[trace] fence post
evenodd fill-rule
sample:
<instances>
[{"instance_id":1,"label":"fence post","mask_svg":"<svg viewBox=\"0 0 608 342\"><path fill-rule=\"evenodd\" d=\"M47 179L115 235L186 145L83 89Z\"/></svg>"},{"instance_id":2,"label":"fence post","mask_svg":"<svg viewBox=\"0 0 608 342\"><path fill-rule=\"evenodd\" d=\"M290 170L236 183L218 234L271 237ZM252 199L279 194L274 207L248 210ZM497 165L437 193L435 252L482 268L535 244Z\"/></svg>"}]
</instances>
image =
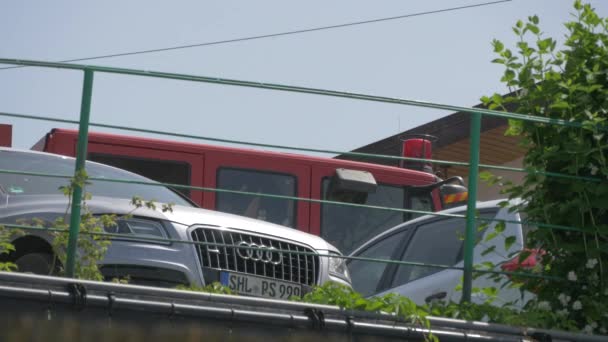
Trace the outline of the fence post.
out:
<instances>
[{"instance_id":1,"label":"fence post","mask_svg":"<svg viewBox=\"0 0 608 342\"><path fill-rule=\"evenodd\" d=\"M88 132L91 104L94 71L85 68L84 75L83 88L77 148L75 172L74 177L81 180L81 176L85 170L85 163L87 152ZM71 202L71 210L69 236L67 249L66 272L66 277L74 277L75 259L79 231L81 219L81 204L83 192L81 185L77 181L74 185Z\"/></svg>"},{"instance_id":2,"label":"fence post","mask_svg":"<svg viewBox=\"0 0 608 342\"><path fill-rule=\"evenodd\" d=\"M479 153L480 143L481 117L481 113L471 113L470 138L470 151L469 166L468 189L468 197L466 218L466 222L464 260L463 283L463 290L461 302L471 302L473 261L473 252L475 244L476 230L476 222L475 218L476 212L477 187L478 181Z\"/></svg>"}]
</instances>

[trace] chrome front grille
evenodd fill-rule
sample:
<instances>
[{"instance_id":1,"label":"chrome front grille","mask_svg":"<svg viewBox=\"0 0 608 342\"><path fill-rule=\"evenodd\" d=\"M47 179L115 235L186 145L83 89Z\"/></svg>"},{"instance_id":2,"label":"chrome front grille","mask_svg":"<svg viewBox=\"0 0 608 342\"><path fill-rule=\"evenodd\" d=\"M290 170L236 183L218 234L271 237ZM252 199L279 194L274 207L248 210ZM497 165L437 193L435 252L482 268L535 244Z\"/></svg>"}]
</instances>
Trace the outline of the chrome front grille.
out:
<instances>
[{"instance_id":1,"label":"chrome front grille","mask_svg":"<svg viewBox=\"0 0 608 342\"><path fill-rule=\"evenodd\" d=\"M232 271L273 278L279 280L301 283L307 285L313 285L317 283L319 268L319 255L301 254L296 252L315 253L312 249L299 245L261 236L238 232L205 227L197 227L191 231L191 238L196 242L203 242L208 244L194 245L203 267L226 271Z\"/></svg>"}]
</instances>

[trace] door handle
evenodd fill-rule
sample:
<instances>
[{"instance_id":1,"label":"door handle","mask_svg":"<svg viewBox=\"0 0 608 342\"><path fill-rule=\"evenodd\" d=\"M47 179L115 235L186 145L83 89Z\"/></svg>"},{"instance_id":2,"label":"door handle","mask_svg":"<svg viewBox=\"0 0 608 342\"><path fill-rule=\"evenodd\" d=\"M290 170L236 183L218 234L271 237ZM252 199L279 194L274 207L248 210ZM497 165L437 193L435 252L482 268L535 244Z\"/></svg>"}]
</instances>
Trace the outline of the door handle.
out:
<instances>
[{"instance_id":1,"label":"door handle","mask_svg":"<svg viewBox=\"0 0 608 342\"><path fill-rule=\"evenodd\" d=\"M447 292L440 292L433 294L425 298L425 302L428 303L434 300L438 300L443 299L447 296Z\"/></svg>"}]
</instances>

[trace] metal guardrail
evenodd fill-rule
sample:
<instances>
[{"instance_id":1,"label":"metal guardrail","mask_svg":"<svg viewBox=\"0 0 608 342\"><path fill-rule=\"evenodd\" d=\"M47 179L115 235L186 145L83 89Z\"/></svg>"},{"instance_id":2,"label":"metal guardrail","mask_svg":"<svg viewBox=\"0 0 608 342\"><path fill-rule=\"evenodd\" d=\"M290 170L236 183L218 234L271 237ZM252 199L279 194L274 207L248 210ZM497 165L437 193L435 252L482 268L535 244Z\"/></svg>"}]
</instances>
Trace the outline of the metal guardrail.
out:
<instances>
[{"instance_id":1,"label":"metal guardrail","mask_svg":"<svg viewBox=\"0 0 608 342\"><path fill-rule=\"evenodd\" d=\"M443 341L532 341L532 337L549 337L556 341L598 342L606 340L606 336L591 336L560 331L509 326L499 324L432 317L428 317L433 330L423 329L389 314L364 312L344 309L334 306L277 300L184 291L142 286L119 284L6 272L0 272L0 317L25 317L40 322L47 321L54 322L53 331L57 332L57 323L67 318L76 317L72 333L89 329L99 332L129 324L130 329L153 329L151 323L166 324L176 324L173 331L194 322L199 327L210 327L210 331L201 331L205 334L216 333L219 328L225 335L238 333L239 325L247 325L247 340L280 339L287 340L291 333L334 341L352 340L366 337L386 341L395 340L422 341L430 331ZM268 332L277 333L269 337ZM0 331L1 336L7 331Z\"/></svg>"}]
</instances>

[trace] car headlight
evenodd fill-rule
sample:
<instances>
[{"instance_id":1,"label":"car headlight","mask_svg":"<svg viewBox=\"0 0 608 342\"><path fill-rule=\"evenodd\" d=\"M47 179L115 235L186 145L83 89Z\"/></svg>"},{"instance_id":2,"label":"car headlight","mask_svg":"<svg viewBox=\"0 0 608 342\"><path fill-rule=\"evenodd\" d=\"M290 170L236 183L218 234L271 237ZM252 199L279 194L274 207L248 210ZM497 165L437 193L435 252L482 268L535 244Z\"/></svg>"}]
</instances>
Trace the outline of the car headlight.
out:
<instances>
[{"instance_id":1,"label":"car headlight","mask_svg":"<svg viewBox=\"0 0 608 342\"><path fill-rule=\"evenodd\" d=\"M345 280L350 283L351 281L349 272L347 266L346 259L342 258L340 254L334 252L330 252L329 263L329 273L334 276L338 277ZM332 255L335 256L336 257L332 257Z\"/></svg>"},{"instance_id":2,"label":"car headlight","mask_svg":"<svg viewBox=\"0 0 608 342\"><path fill-rule=\"evenodd\" d=\"M160 222L149 220L134 218L130 218L128 219L120 219L116 220L115 225L108 225L104 226L104 230L108 233L119 234L136 237L136 236L158 238L168 238L164 228Z\"/></svg>"}]
</instances>

